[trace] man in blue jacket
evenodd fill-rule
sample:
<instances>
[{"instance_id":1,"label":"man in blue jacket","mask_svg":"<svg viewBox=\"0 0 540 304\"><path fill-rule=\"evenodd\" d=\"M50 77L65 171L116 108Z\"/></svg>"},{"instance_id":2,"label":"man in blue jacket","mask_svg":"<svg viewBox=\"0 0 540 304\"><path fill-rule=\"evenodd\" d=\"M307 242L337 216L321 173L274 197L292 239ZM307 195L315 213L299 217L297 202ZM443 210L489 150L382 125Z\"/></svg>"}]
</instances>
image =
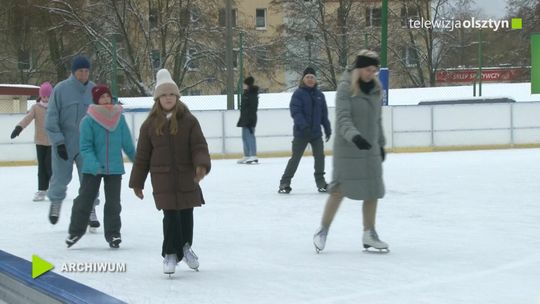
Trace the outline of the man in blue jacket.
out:
<instances>
[{"instance_id":1,"label":"man in blue jacket","mask_svg":"<svg viewBox=\"0 0 540 304\"><path fill-rule=\"evenodd\" d=\"M96 85L89 80L90 66L89 60L83 56L78 56L73 59L71 70L72 74L65 80L56 85L51 96L46 116L45 125L52 148L52 168L53 174L51 178L48 193L48 197L51 203L49 213L49 219L52 224L56 224L60 214L61 205L66 196L67 186L72 178L73 165L75 162L81 181L82 157L79 152L79 126L82 119L86 114L89 105L93 103L91 90ZM96 222L95 209L90 219ZM99 226L99 221L98 223L91 226Z\"/></svg>"},{"instance_id":2,"label":"man in blue jacket","mask_svg":"<svg viewBox=\"0 0 540 304\"><path fill-rule=\"evenodd\" d=\"M290 186L292 179L297 169L302 156L308 144L310 143L315 161L315 180L318 192L327 192L327 184L324 177L324 161L325 157L322 137L321 124L324 128L325 138L327 142L331 135L331 127L328 118L328 111L326 101L324 95L317 87L317 82L315 70L308 66L304 71L298 89L293 93L290 104L290 112L294 122L293 132L294 138L292 144L292 156L288 162L287 166L281 179L278 192L288 194L292 189Z\"/></svg>"}]
</instances>

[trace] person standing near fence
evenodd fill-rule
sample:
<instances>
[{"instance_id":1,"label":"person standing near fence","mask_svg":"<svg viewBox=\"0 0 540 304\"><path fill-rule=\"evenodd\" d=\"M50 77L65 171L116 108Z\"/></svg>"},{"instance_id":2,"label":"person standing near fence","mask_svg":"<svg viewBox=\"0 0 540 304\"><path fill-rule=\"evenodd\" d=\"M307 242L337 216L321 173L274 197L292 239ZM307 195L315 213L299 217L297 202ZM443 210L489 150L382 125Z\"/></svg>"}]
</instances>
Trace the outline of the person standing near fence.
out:
<instances>
[{"instance_id":1,"label":"person standing near fence","mask_svg":"<svg viewBox=\"0 0 540 304\"><path fill-rule=\"evenodd\" d=\"M25 128L35 119L35 132L34 141L36 145L36 150L38 165L38 190L33 197L33 201L44 201L49 187L49 182L52 174L51 165L51 146L44 126L45 122L45 117L47 110L49 98L53 89L51 84L49 82L45 82L40 85L39 96L34 105L30 109L24 118L17 124L10 137L12 139L18 136L24 128Z\"/></svg>"},{"instance_id":2,"label":"person standing near fence","mask_svg":"<svg viewBox=\"0 0 540 304\"><path fill-rule=\"evenodd\" d=\"M244 158L238 161L239 164L257 164L258 160L256 150L255 128L257 123L257 114L259 99L258 95L259 87L254 84L254 78L250 76L245 79L243 84L244 90L242 95L242 99L240 111L240 117L236 127L242 127L242 135Z\"/></svg>"},{"instance_id":3,"label":"person standing near fence","mask_svg":"<svg viewBox=\"0 0 540 304\"><path fill-rule=\"evenodd\" d=\"M62 203L66 196L67 187L72 178L73 165L75 162L79 175L79 180L82 181L82 157L79 152L79 126L81 121L86 114L89 105L93 103L91 90L96 85L89 80L90 68L90 62L85 56L78 56L73 59L70 77L57 84L54 89L50 100L45 122L45 127L52 145L52 175L48 195L50 201L49 220L53 225L57 223L60 213ZM99 227L94 208L88 221L92 223L91 227Z\"/></svg>"},{"instance_id":4,"label":"person standing near fence","mask_svg":"<svg viewBox=\"0 0 540 304\"><path fill-rule=\"evenodd\" d=\"M352 68L344 72L340 80L336 95L336 134L334 142L333 173L333 178L329 188L330 195L327 201L321 221L321 226L314 235L313 242L317 252L322 251L325 247L328 231L340 204L345 197L355 200L363 200L363 245L365 249L372 248L388 251L388 244L380 240L375 229L375 222L378 199L382 198L385 193L382 171L382 163L385 159L386 155L384 148L385 142L381 119L381 98L382 88L377 78L379 63L378 55L374 52L367 50L361 50L357 56Z\"/></svg>"},{"instance_id":5,"label":"person standing near fence","mask_svg":"<svg viewBox=\"0 0 540 304\"><path fill-rule=\"evenodd\" d=\"M310 143L315 161L314 167L315 171L314 174L317 190L320 192L327 192L327 183L324 176L325 163L324 146L322 136L321 125L324 127L325 139L328 143L331 135L331 127L328 118L328 110L324 94L318 89L317 84L316 72L313 68L307 67L304 71L298 89L292 94L290 105L290 112L294 122L292 148L292 156L288 162L285 170L280 181L278 193L287 194L292 190L290 185L306 147Z\"/></svg>"}]
</instances>

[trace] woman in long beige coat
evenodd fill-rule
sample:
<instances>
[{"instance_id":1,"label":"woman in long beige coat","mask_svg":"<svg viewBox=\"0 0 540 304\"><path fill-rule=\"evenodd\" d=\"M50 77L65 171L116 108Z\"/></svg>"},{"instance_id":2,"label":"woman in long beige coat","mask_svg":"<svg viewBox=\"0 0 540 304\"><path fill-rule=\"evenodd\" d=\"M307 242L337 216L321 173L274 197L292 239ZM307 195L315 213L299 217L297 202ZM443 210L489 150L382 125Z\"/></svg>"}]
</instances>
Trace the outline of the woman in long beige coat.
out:
<instances>
[{"instance_id":1,"label":"woman in long beige coat","mask_svg":"<svg viewBox=\"0 0 540 304\"><path fill-rule=\"evenodd\" d=\"M321 226L314 237L314 245L317 252L323 251L325 245L327 233L338 208L344 197L356 200L363 200L363 222L364 226L363 241L364 248L372 248L388 251L388 244L379 240L375 227L377 201L384 196L385 192L382 174L382 162L385 158L384 146L385 142L381 122L381 85L376 77L378 72L379 60L376 53L363 49L357 56L353 66L343 74L338 87L336 98L336 136L334 141L333 180L329 187L330 196L327 202L321 222Z\"/></svg>"}]
</instances>

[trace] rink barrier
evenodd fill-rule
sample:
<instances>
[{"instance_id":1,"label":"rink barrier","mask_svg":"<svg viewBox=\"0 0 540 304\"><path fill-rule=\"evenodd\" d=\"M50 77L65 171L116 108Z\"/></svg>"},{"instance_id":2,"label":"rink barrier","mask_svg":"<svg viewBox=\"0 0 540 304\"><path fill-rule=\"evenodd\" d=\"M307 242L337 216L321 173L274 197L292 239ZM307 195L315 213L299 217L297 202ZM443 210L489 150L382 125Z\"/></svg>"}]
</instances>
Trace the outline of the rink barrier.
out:
<instances>
[{"instance_id":1,"label":"rink barrier","mask_svg":"<svg viewBox=\"0 0 540 304\"><path fill-rule=\"evenodd\" d=\"M429 147L413 147L391 148L393 149L385 148L387 153L413 153L436 152L465 151L488 150L515 149L521 149L540 148L540 144L515 144L511 145L488 145L466 146ZM37 165L37 161L0 161L0 167L27 166L33 166ZM258 153L257 157L262 159L267 158L287 157L291 157L291 151L279 151L277 152L272 152ZM213 153L210 158L214 160L223 159L239 159L243 157L243 154L239 153L221 154L223 153ZM329 156L333 155L332 150L325 150L325 155ZM307 156L312 156L311 151L307 151L302 155ZM125 160L124 163L129 163L129 160Z\"/></svg>"},{"instance_id":2,"label":"rink barrier","mask_svg":"<svg viewBox=\"0 0 540 304\"><path fill-rule=\"evenodd\" d=\"M42 304L63 303L86 304L92 303L109 304L114 304L127 303L102 292L82 284L50 271L34 279L32 277L32 264L28 261L4 251L0 250L0 302L18 304L37 303Z\"/></svg>"}]
</instances>

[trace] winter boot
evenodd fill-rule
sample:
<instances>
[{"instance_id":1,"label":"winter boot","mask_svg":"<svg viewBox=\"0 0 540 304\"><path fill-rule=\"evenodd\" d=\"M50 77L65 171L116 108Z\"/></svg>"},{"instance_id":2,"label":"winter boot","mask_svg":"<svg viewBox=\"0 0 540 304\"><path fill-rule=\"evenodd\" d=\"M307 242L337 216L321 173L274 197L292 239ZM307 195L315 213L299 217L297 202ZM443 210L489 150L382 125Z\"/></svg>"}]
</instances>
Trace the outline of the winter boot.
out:
<instances>
[{"instance_id":1,"label":"winter boot","mask_svg":"<svg viewBox=\"0 0 540 304\"><path fill-rule=\"evenodd\" d=\"M186 243L183 248L183 253L184 257L183 259L186 264L192 269L196 271L198 271L199 266L198 257L193 251L190 246L189 243Z\"/></svg>"},{"instance_id":2,"label":"winter boot","mask_svg":"<svg viewBox=\"0 0 540 304\"><path fill-rule=\"evenodd\" d=\"M96 214L95 207L93 207L91 212L89 218L88 226L90 227L90 231L95 233L100 226L100 223L98 219Z\"/></svg>"},{"instance_id":3,"label":"winter boot","mask_svg":"<svg viewBox=\"0 0 540 304\"><path fill-rule=\"evenodd\" d=\"M33 201L44 201L46 196L46 192L48 191L40 190L37 192L36 192L33 198Z\"/></svg>"},{"instance_id":4,"label":"winter boot","mask_svg":"<svg viewBox=\"0 0 540 304\"><path fill-rule=\"evenodd\" d=\"M329 228L322 226L320 226L320 227L314 235L313 239L313 243L316 251L316 253L318 253L323 250L324 250L328 232Z\"/></svg>"},{"instance_id":5,"label":"winter boot","mask_svg":"<svg viewBox=\"0 0 540 304\"><path fill-rule=\"evenodd\" d=\"M364 231L363 238L363 245L366 250L371 247L372 248L377 249L380 251L384 251L388 252L389 251L388 246L388 244L380 240L377 233L374 228L371 228L371 229Z\"/></svg>"},{"instance_id":6,"label":"winter boot","mask_svg":"<svg viewBox=\"0 0 540 304\"><path fill-rule=\"evenodd\" d=\"M49 220L52 225L56 224L59 218L62 202L51 202L50 206L49 215Z\"/></svg>"},{"instance_id":7,"label":"winter boot","mask_svg":"<svg viewBox=\"0 0 540 304\"><path fill-rule=\"evenodd\" d=\"M174 273L175 273L175 269L177 262L177 255L175 254L166 254L164 259L163 262L163 272L170 275Z\"/></svg>"}]
</instances>

